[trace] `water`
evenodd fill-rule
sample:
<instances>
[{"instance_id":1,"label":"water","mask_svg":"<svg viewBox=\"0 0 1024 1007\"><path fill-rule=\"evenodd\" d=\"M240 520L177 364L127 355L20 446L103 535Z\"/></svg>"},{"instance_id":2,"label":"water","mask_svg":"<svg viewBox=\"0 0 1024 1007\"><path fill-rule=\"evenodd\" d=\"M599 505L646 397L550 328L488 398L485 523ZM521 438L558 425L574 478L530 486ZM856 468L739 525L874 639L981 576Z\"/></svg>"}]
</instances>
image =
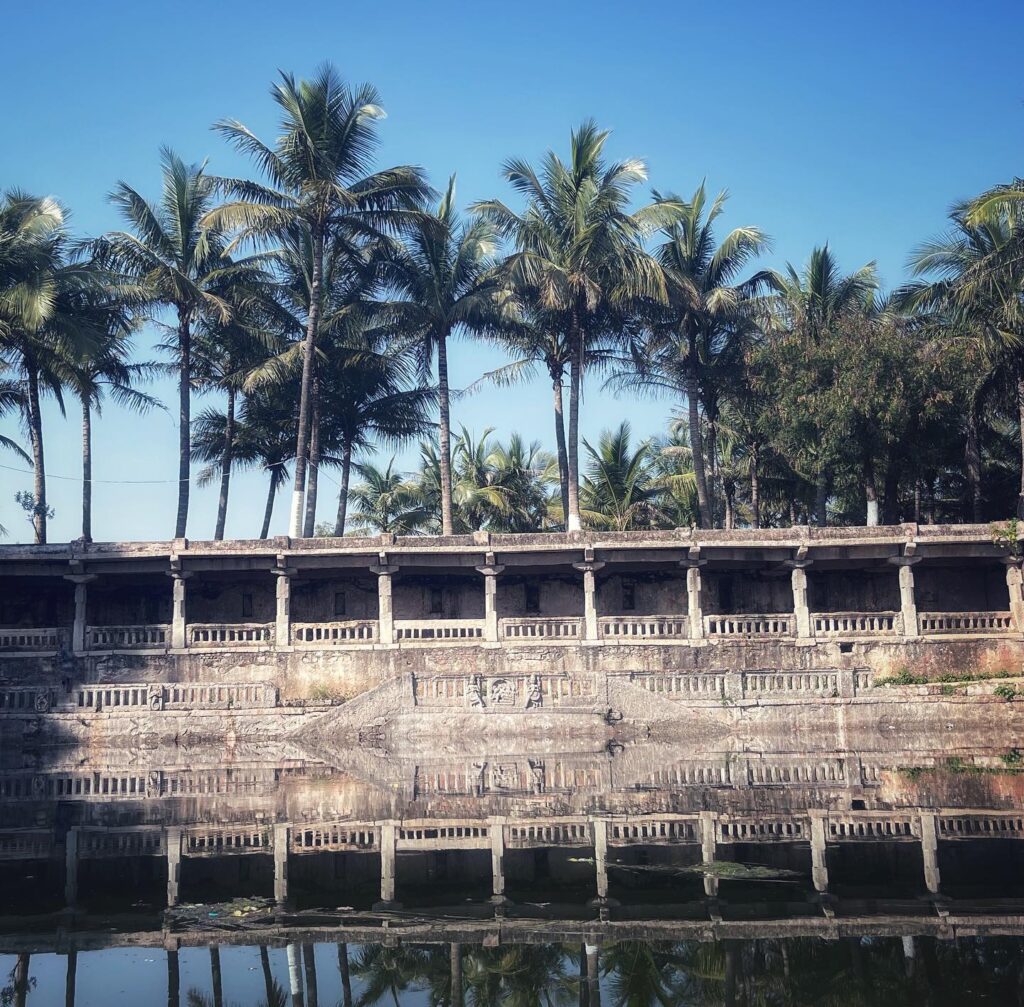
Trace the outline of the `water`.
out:
<instances>
[{"instance_id":1,"label":"water","mask_svg":"<svg viewBox=\"0 0 1024 1007\"><path fill-rule=\"evenodd\" d=\"M0 740L0 1004L106 1006L125 1004L238 1005L434 1004L739 1005L1024 1003L1024 787L1019 754L993 703L965 738L945 727L894 735L882 717L851 719L838 734L807 729L806 711L777 712L756 738L734 738L695 721L687 739L652 738L627 726L540 736L493 733L453 740L424 729L396 738L366 728L353 743L227 736L219 742L160 744L136 731L111 744L48 745Z\"/></svg>"}]
</instances>

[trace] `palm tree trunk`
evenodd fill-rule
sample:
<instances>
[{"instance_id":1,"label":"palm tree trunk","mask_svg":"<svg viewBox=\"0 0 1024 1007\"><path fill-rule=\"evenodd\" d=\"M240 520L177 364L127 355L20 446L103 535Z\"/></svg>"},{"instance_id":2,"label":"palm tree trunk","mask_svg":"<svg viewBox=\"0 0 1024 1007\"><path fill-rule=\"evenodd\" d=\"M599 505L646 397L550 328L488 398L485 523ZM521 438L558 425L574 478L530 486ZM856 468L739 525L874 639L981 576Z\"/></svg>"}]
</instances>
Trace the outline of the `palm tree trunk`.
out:
<instances>
[{"instance_id":1,"label":"palm tree trunk","mask_svg":"<svg viewBox=\"0 0 1024 1007\"><path fill-rule=\"evenodd\" d=\"M599 947L595 944L589 944L584 946L587 960L587 982L589 989L589 1001L590 1007L601 1007L600 978L600 970Z\"/></svg>"},{"instance_id":2,"label":"palm tree trunk","mask_svg":"<svg viewBox=\"0 0 1024 1007\"><path fill-rule=\"evenodd\" d=\"M81 401L82 411L82 468L83 474L82 497L82 538L86 543L92 540L91 530L92 476L91 406L88 397L84 395Z\"/></svg>"},{"instance_id":3,"label":"palm tree trunk","mask_svg":"<svg viewBox=\"0 0 1024 1007\"><path fill-rule=\"evenodd\" d=\"M303 516L303 504L306 480L307 455L311 414L312 382L316 338L319 322L324 250L324 235L315 228L312 235L312 269L307 327L303 350L303 366L301 383L295 463L295 475L289 525L289 536L296 538L301 536Z\"/></svg>"},{"instance_id":4,"label":"palm tree trunk","mask_svg":"<svg viewBox=\"0 0 1024 1007\"><path fill-rule=\"evenodd\" d=\"M191 445L190 422L191 339L189 314L187 310L179 308L178 340L179 346L179 449L178 498L175 531L175 538L180 539L186 537L189 504L190 482L190 459Z\"/></svg>"},{"instance_id":5,"label":"palm tree trunk","mask_svg":"<svg viewBox=\"0 0 1024 1007\"><path fill-rule=\"evenodd\" d=\"M686 392L688 407L688 420L691 451L697 490L700 527L706 529L712 526L709 494L705 466L700 422L695 338L691 337L686 378Z\"/></svg>"},{"instance_id":6,"label":"palm tree trunk","mask_svg":"<svg viewBox=\"0 0 1024 1007\"><path fill-rule=\"evenodd\" d=\"M710 475L707 483L709 507L710 524L711 528L715 528L718 520L717 507L717 491L719 478L718 469L717 436L717 424L712 418L708 424L707 446ZM705 413L706 419L709 413L706 405Z\"/></svg>"},{"instance_id":7,"label":"palm tree trunk","mask_svg":"<svg viewBox=\"0 0 1024 1007\"><path fill-rule=\"evenodd\" d=\"M439 459L441 487L442 535L449 536L453 534L452 482L451 473L450 434L450 408L446 341L447 333L441 331L438 335L437 346L438 362L439 420Z\"/></svg>"},{"instance_id":8,"label":"palm tree trunk","mask_svg":"<svg viewBox=\"0 0 1024 1007\"><path fill-rule=\"evenodd\" d=\"M304 996L301 963L301 951L299 945L290 942L286 947L289 976L289 984L292 1001L292 1007L304 1007Z\"/></svg>"},{"instance_id":9,"label":"palm tree trunk","mask_svg":"<svg viewBox=\"0 0 1024 1007\"><path fill-rule=\"evenodd\" d=\"M755 442L751 445L750 462L750 486L752 521L752 528L757 529L761 528L759 477L759 448Z\"/></svg>"},{"instance_id":10,"label":"palm tree trunk","mask_svg":"<svg viewBox=\"0 0 1024 1007\"><path fill-rule=\"evenodd\" d=\"M735 488L731 485L723 486L725 502L724 527L727 531L735 529Z\"/></svg>"},{"instance_id":11,"label":"palm tree trunk","mask_svg":"<svg viewBox=\"0 0 1024 1007\"><path fill-rule=\"evenodd\" d=\"M30 965L30 955L25 953L18 953L12 977L13 981L13 1002L16 1007L25 1007L30 981L29 969Z\"/></svg>"},{"instance_id":12,"label":"palm tree trunk","mask_svg":"<svg viewBox=\"0 0 1024 1007\"><path fill-rule=\"evenodd\" d=\"M314 376L312 395L312 409L310 443L309 469L304 522L303 527L303 537L308 538L314 536L316 512L320 455L320 428L319 383Z\"/></svg>"},{"instance_id":13,"label":"palm tree trunk","mask_svg":"<svg viewBox=\"0 0 1024 1007\"><path fill-rule=\"evenodd\" d=\"M278 485L278 479L276 471L271 470L267 500L266 501L263 523L259 539L264 540L268 537L270 524L274 507Z\"/></svg>"},{"instance_id":14,"label":"palm tree trunk","mask_svg":"<svg viewBox=\"0 0 1024 1007\"><path fill-rule=\"evenodd\" d=\"M351 469L352 451L351 444L346 441L343 446L342 451L341 484L339 490L338 509L334 533L337 538L344 535L347 516L347 504Z\"/></svg>"},{"instance_id":15,"label":"palm tree trunk","mask_svg":"<svg viewBox=\"0 0 1024 1007\"><path fill-rule=\"evenodd\" d=\"M877 489L875 475L874 461L869 452L865 452L863 460L863 476L866 504L866 525L870 527L879 526L879 509Z\"/></svg>"},{"instance_id":16,"label":"palm tree trunk","mask_svg":"<svg viewBox=\"0 0 1024 1007\"><path fill-rule=\"evenodd\" d=\"M75 1003L77 979L77 951L74 947L70 947L67 953L67 957L65 991L65 1007L75 1007Z\"/></svg>"},{"instance_id":17,"label":"palm tree trunk","mask_svg":"<svg viewBox=\"0 0 1024 1007\"><path fill-rule=\"evenodd\" d=\"M1018 376L1017 385L1018 413L1019 417L1021 452L1021 480L1016 512L1017 519L1024 519L1024 376Z\"/></svg>"},{"instance_id":18,"label":"palm tree trunk","mask_svg":"<svg viewBox=\"0 0 1024 1007\"><path fill-rule=\"evenodd\" d=\"M33 456L34 484L33 494L34 498L32 518L35 544L45 544L47 540L47 512L44 450L39 388L39 377L38 368L34 359L26 356L26 365L29 393L29 420L31 447Z\"/></svg>"},{"instance_id":19,"label":"palm tree trunk","mask_svg":"<svg viewBox=\"0 0 1024 1007\"><path fill-rule=\"evenodd\" d=\"M578 457L579 437L579 417L583 344L581 331L574 319L570 332L570 398L567 455L567 473L568 477L567 494L568 510L565 530L572 532L581 530L579 502L579 461Z\"/></svg>"},{"instance_id":20,"label":"palm tree trunk","mask_svg":"<svg viewBox=\"0 0 1024 1007\"><path fill-rule=\"evenodd\" d=\"M225 529L228 501L234 437L236 392L232 386L227 389L227 403L224 444L221 460L221 479L217 519L214 540L223 540Z\"/></svg>"},{"instance_id":21,"label":"palm tree trunk","mask_svg":"<svg viewBox=\"0 0 1024 1007\"><path fill-rule=\"evenodd\" d=\"M815 487L815 504L814 523L818 526L823 527L827 525L828 478L824 471L819 471Z\"/></svg>"},{"instance_id":22,"label":"palm tree trunk","mask_svg":"<svg viewBox=\"0 0 1024 1007\"><path fill-rule=\"evenodd\" d=\"M167 959L167 1001L168 1007L179 1007L180 1001L180 980L179 953L177 948L169 948L166 953Z\"/></svg>"},{"instance_id":23,"label":"palm tree trunk","mask_svg":"<svg viewBox=\"0 0 1024 1007\"><path fill-rule=\"evenodd\" d=\"M978 404L973 396L968 410L965 446L965 474L970 494L970 512L973 523L981 523L982 517L981 468Z\"/></svg>"},{"instance_id":24,"label":"palm tree trunk","mask_svg":"<svg viewBox=\"0 0 1024 1007\"><path fill-rule=\"evenodd\" d=\"M275 1001L275 982L272 971L269 956L269 948L265 945L260 945L259 950L264 981L265 986L266 1000L268 1007L272 1007Z\"/></svg>"},{"instance_id":25,"label":"palm tree trunk","mask_svg":"<svg viewBox=\"0 0 1024 1007\"><path fill-rule=\"evenodd\" d=\"M343 994L342 1007L352 1007L352 995L351 980L347 948L347 944L340 941L337 945L338 962Z\"/></svg>"},{"instance_id":26,"label":"palm tree trunk","mask_svg":"<svg viewBox=\"0 0 1024 1007\"><path fill-rule=\"evenodd\" d=\"M450 974L451 986L450 1007L463 1007L463 979L461 945L457 943L450 943Z\"/></svg>"},{"instance_id":27,"label":"palm tree trunk","mask_svg":"<svg viewBox=\"0 0 1024 1007\"><path fill-rule=\"evenodd\" d=\"M209 949L211 968L211 978L214 1007L224 1007L222 976L219 948L212 945Z\"/></svg>"},{"instance_id":28,"label":"palm tree trunk","mask_svg":"<svg viewBox=\"0 0 1024 1007\"><path fill-rule=\"evenodd\" d=\"M579 952L578 998L579 1007L590 1007L589 998L588 971L588 960L586 954L585 945L581 945Z\"/></svg>"},{"instance_id":29,"label":"palm tree trunk","mask_svg":"<svg viewBox=\"0 0 1024 1007\"><path fill-rule=\"evenodd\" d=\"M563 513L563 525L567 520L569 510L568 469L563 404L562 374L560 372L553 380L556 445L559 473L560 491Z\"/></svg>"},{"instance_id":30,"label":"palm tree trunk","mask_svg":"<svg viewBox=\"0 0 1024 1007\"><path fill-rule=\"evenodd\" d=\"M898 523L901 515L900 491L900 469L891 458L886 467L883 488L883 524L892 525Z\"/></svg>"}]
</instances>

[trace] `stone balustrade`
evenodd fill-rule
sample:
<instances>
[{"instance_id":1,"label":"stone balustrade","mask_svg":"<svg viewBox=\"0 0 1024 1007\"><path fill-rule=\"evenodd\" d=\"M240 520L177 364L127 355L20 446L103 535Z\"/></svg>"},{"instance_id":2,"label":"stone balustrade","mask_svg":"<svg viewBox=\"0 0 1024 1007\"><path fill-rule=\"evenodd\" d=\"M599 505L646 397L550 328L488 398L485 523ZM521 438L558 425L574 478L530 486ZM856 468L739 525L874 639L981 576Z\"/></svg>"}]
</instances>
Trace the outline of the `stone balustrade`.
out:
<instances>
[{"instance_id":1,"label":"stone balustrade","mask_svg":"<svg viewBox=\"0 0 1024 1007\"><path fill-rule=\"evenodd\" d=\"M394 625L395 639L399 642L441 642L449 644L479 642L484 638L485 626L484 620L470 619L425 619L421 620L395 620Z\"/></svg>"},{"instance_id":2,"label":"stone balustrade","mask_svg":"<svg viewBox=\"0 0 1024 1007\"><path fill-rule=\"evenodd\" d=\"M709 639L736 638L779 638L793 636L795 620L792 614L758 614L724 615L715 614L704 616L705 637Z\"/></svg>"},{"instance_id":3,"label":"stone balustrade","mask_svg":"<svg viewBox=\"0 0 1024 1007\"><path fill-rule=\"evenodd\" d=\"M58 650L67 645L68 635L67 631L59 628L6 628L0 627L0 652L52 652Z\"/></svg>"},{"instance_id":4,"label":"stone balustrade","mask_svg":"<svg viewBox=\"0 0 1024 1007\"><path fill-rule=\"evenodd\" d=\"M189 645L197 648L220 647L252 647L267 646L274 641L274 625L269 623L215 624L194 623L188 625Z\"/></svg>"},{"instance_id":5,"label":"stone balustrade","mask_svg":"<svg viewBox=\"0 0 1024 1007\"><path fill-rule=\"evenodd\" d=\"M831 612L812 614L814 636L818 638L876 636L893 636L902 634L902 619L900 613L894 612L862 613L854 612Z\"/></svg>"},{"instance_id":6,"label":"stone balustrade","mask_svg":"<svg viewBox=\"0 0 1024 1007\"><path fill-rule=\"evenodd\" d=\"M300 622L291 624L292 646L316 648L354 644L378 642L378 621L363 619L320 623Z\"/></svg>"},{"instance_id":7,"label":"stone balustrade","mask_svg":"<svg viewBox=\"0 0 1024 1007\"><path fill-rule=\"evenodd\" d=\"M177 683L119 684L82 686L74 694L73 705L80 709L135 712L145 708L151 711L206 709L217 710L241 708L270 708L276 706L278 698L276 687L260 684L207 684Z\"/></svg>"},{"instance_id":8,"label":"stone balustrade","mask_svg":"<svg viewBox=\"0 0 1024 1007\"><path fill-rule=\"evenodd\" d=\"M154 649L165 649L170 643L171 626L167 624L146 625L86 626L86 647L91 650Z\"/></svg>"},{"instance_id":9,"label":"stone balustrade","mask_svg":"<svg viewBox=\"0 0 1024 1007\"><path fill-rule=\"evenodd\" d=\"M918 614L920 635L969 634L979 634L990 635L1012 633L1014 630L1013 619L1010 612L929 612Z\"/></svg>"},{"instance_id":10,"label":"stone balustrade","mask_svg":"<svg viewBox=\"0 0 1024 1007\"><path fill-rule=\"evenodd\" d=\"M47 713L54 704L54 695L51 689L43 687L0 687L0 713L24 714L29 713Z\"/></svg>"},{"instance_id":11,"label":"stone balustrade","mask_svg":"<svg viewBox=\"0 0 1024 1007\"><path fill-rule=\"evenodd\" d=\"M646 640L654 640L661 641L679 639L687 639L689 635L689 623L687 615L651 615L649 616L606 616L598 618L599 638L603 641L623 640L630 642Z\"/></svg>"},{"instance_id":12,"label":"stone balustrade","mask_svg":"<svg viewBox=\"0 0 1024 1007\"><path fill-rule=\"evenodd\" d=\"M579 617L510 617L499 619L499 635L502 640L519 643L539 642L543 643L558 642L578 642L583 636L583 619Z\"/></svg>"}]
</instances>

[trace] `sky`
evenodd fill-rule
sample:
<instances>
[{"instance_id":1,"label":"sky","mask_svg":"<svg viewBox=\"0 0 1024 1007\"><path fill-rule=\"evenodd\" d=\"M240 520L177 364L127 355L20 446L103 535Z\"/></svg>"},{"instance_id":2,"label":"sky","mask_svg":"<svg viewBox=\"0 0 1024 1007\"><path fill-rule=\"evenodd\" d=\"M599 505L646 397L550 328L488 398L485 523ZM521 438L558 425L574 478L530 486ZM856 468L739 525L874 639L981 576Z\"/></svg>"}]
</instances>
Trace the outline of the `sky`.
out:
<instances>
[{"instance_id":1,"label":"sky","mask_svg":"<svg viewBox=\"0 0 1024 1007\"><path fill-rule=\"evenodd\" d=\"M350 81L376 84L388 115L381 128L380 167L409 162L423 166L439 188L454 171L459 203L510 194L499 173L505 157L536 159L551 147L567 157L570 130L589 116L611 131L609 156L644 158L651 188L688 195L702 182L732 194L721 226L757 225L773 238L765 266L802 265L815 245L829 242L847 271L874 259L887 288L904 280L906 258L917 243L943 230L949 204L1024 173L1024 78L1011 41L1024 29L1021 0L899 0L895 3L747 2L695 4L687 0L466 2L394 0L383 7L311 0L292 5L257 0L58 3L10 5L3 18L9 44L0 63L0 187L56 196L72 209L74 230L91 236L122 226L106 195L121 178L149 196L158 194L161 144L221 175L243 174L251 168L209 129L217 118L235 117L269 140L278 125L268 90L279 69L306 76L327 59ZM170 411L139 417L109 405L95 426L93 533L96 539L167 539L174 533L177 432ZM461 397L453 406L453 423L506 437L513 429L552 448L551 388L540 377L533 384ZM66 420L51 401L44 411L52 542L80 535L80 418L72 402ZM637 440L662 431L678 402L617 398L595 383L586 387L581 430L588 439L628 418ZM231 537L257 536L267 489L262 472L235 476L226 530ZM30 541L30 524L13 499L16 491L31 488L31 476L15 454L1 452L0 519L10 541ZM460 340L450 349L451 385L463 389L503 360L495 349ZM212 537L216 488L193 489L188 537ZM337 502L337 473L323 471L318 518L331 521ZM271 534L286 532L288 501L281 492ZM152 360L155 331L139 335L139 358ZM148 390L173 404L174 385L160 380ZM14 419L6 418L0 431L28 443ZM416 452L405 451L398 464L411 469Z\"/></svg>"}]
</instances>

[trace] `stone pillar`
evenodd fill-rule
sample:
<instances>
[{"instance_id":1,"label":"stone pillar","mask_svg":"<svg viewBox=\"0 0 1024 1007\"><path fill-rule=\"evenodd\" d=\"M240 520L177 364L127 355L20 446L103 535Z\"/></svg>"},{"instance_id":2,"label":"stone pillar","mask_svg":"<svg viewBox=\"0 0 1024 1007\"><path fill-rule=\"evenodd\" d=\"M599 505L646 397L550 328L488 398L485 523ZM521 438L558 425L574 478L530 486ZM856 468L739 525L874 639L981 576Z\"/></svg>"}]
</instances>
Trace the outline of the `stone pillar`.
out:
<instances>
[{"instance_id":1,"label":"stone pillar","mask_svg":"<svg viewBox=\"0 0 1024 1007\"><path fill-rule=\"evenodd\" d=\"M809 640L813 637L811 620L808 599L808 581L806 569L807 563L790 562L794 613L796 625L796 635L798 639Z\"/></svg>"},{"instance_id":2,"label":"stone pillar","mask_svg":"<svg viewBox=\"0 0 1024 1007\"><path fill-rule=\"evenodd\" d=\"M79 834L77 828L72 828L66 833L65 842L65 904L68 909L75 909L77 905L78 857L78 844Z\"/></svg>"},{"instance_id":3,"label":"stone pillar","mask_svg":"<svg viewBox=\"0 0 1024 1007\"><path fill-rule=\"evenodd\" d=\"M594 842L597 898L597 903L607 905L609 901L608 896L607 849L608 828L606 819L595 819L592 824Z\"/></svg>"},{"instance_id":4,"label":"stone pillar","mask_svg":"<svg viewBox=\"0 0 1024 1007\"><path fill-rule=\"evenodd\" d=\"M484 641L490 643L499 643L499 632L498 615L496 602L497 584L497 576L503 571L504 566L495 564L493 553L488 553L486 564L475 568L484 578L484 610L485 614Z\"/></svg>"},{"instance_id":5,"label":"stone pillar","mask_svg":"<svg viewBox=\"0 0 1024 1007\"><path fill-rule=\"evenodd\" d=\"M1017 632L1024 632L1024 578L1019 560L1007 560L1006 579L1009 597L1009 608L1012 618L1014 627Z\"/></svg>"},{"instance_id":6,"label":"stone pillar","mask_svg":"<svg viewBox=\"0 0 1024 1007\"><path fill-rule=\"evenodd\" d=\"M82 654L86 649L87 601L87 584L91 581L96 579L95 575L81 574L65 575L65 579L74 584L74 612L72 634L72 652Z\"/></svg>"},{"instance_id":7,"label":"stone pillar","mask_svg":"<svg viewBox=\"0 0 1024 1007\"><path fill-rule=\"evenodd\" d=\"M686 572L687 592L687 607L690 639L697 640L704 638L702 595L702 579L700 567L707 561L688 561Z\"/></svg>"},{"instance_id":8,"label":"stone pillar","mask_svg":"<svg viewBox=\"0 0 1024 1007\"><path fill-rule=\"evenodd\" d=\"M274 900L277 905L283 907L287 905L289 896L288 887L288 861L290 841L290 826L286 823L276 823L273 828L274 882Z\"/></svg>"},{"instance_id":9,"label":"stone pillar","mask_svg":"<svg viewBox=\"0 0 1024 1007\"><path fill-rule=\"evenodd\" d=\"M171 570L172 584L172 615L171 646L172 650L181 650L186 649L188 644L187 631L186 600L186 580L189 574L179 568Z\"/></svg>"},{"instance_id":10,"label":"stone pillar","mask_svg":"<svg viewBox=\"0 0 1024 1007\"><path fill-rule=\"evenodd\" d=\"M717 834L716 836L717 822L715 812L702 811L699 817L702 865L708 865L714 863L716 856ZM704 886L705 894L709 897L718 897L718 878L705 873L704 878Z\"/></svg>"},{"instance_id":11,"label":"stone pillar","mask_svg":"<svg viewBox=\"0 0 1024 1007\"><path fill-rule=\"evenodd\" d=\"M826 843L826 814L819 812L812 812L810 820L812 879L815 890L820 893L827 892L829 883Z\"/></svg>"},{"instance_id":12,"label":"stone pillar","mask_svg":"<svg viewBox=\"0 0 1024 1007\"><path fill-rule=\"evenodd\" d=\"M380 643L391 646L394 642L394 625L392 595L392 575L398 571L398 566L394 564L388 564L386 555L382 552L379 557L380 561L369 568L371 572L377 574L378 580L378 633Z\"/></svg>"},{"instance_id":13,"label":"stone pillar","mask_svg":"<svg viewBox=\"0 0 1024 1007\"><path fill-rule=\"evenodd\" d=\"M903 635L907 638L916 638L918 634L918 620L914 589L914 578L912 566L918 561L918 557L906 556L891 560L898 567L901 611L903 626Z\"/></svg>"},{"instance_id":14,"label":"stone pillar","mask_svg":"<svg viewBox=\"0 0 1024 1007\"><path fill-rule=\"evenodd\" d=\"M938 844L936 822L936 815L932 813L923 813L920 817L920 825L925 884L930 894L939 894L941 881L938 860Z\"/></svg>"},{"instance_id":15,"label":"stone pillar","mask_svg":"<svg viewBox=\"0 0 1024 1007\"><path fill-rule=\"evenodd\" d=\"M289 568L284 565L284 556L278 556L277 566L273 570L276 580L276 603L275 646L278 651L291 647L290 591L291 579L294 569Z\"/></svg>"},{"instance_id":16,"label":"stone pillar","mask_svg":"<svg viewBox=\"0 0 1024 1007\"><path fill-rule=\"evenodd\" d=\"M573 564L575 569L583 573L584 601L584 629L583 640L589 642L599 642L598 617L596 602L596 572L606 564L593 560L593 551L588 548L584 562Z\"/></svg>"},{"instance_id":17,"label":"stone pillar","mask_svg":"<svg viewBox=\"0 0 1024 1007\"><path fill-rule=\"evenodd\" d=\"M396 849L397 829L394 822L388 822L381 825L380 836L381 878L380 897L380 907L386 908L395 906L396 886Z\"/></svg>"},{"instance_id":18,"label":"stone pillar","mask_svg":"<svg viewBox=\"0 0 1024 1007\"><path fill-rule=\"evenodd\" d=\"M182 830L178 827L169 827L165 833L167 872L167 907L171 908L177 905L180 899L180 879L182 848Z\"/></svg>"},{"instance_id":19,"label":"stone pillar","mask_svg":"<svg viewBox=\"0 0 1024 1007\"><path fill-rule=\"evenodd\" d=\"M504 819L491 819L488 826L491 849L492 877L492 903L500 905L507 902L505 894L504 859Z\"/></svg>"}]
</instances>

